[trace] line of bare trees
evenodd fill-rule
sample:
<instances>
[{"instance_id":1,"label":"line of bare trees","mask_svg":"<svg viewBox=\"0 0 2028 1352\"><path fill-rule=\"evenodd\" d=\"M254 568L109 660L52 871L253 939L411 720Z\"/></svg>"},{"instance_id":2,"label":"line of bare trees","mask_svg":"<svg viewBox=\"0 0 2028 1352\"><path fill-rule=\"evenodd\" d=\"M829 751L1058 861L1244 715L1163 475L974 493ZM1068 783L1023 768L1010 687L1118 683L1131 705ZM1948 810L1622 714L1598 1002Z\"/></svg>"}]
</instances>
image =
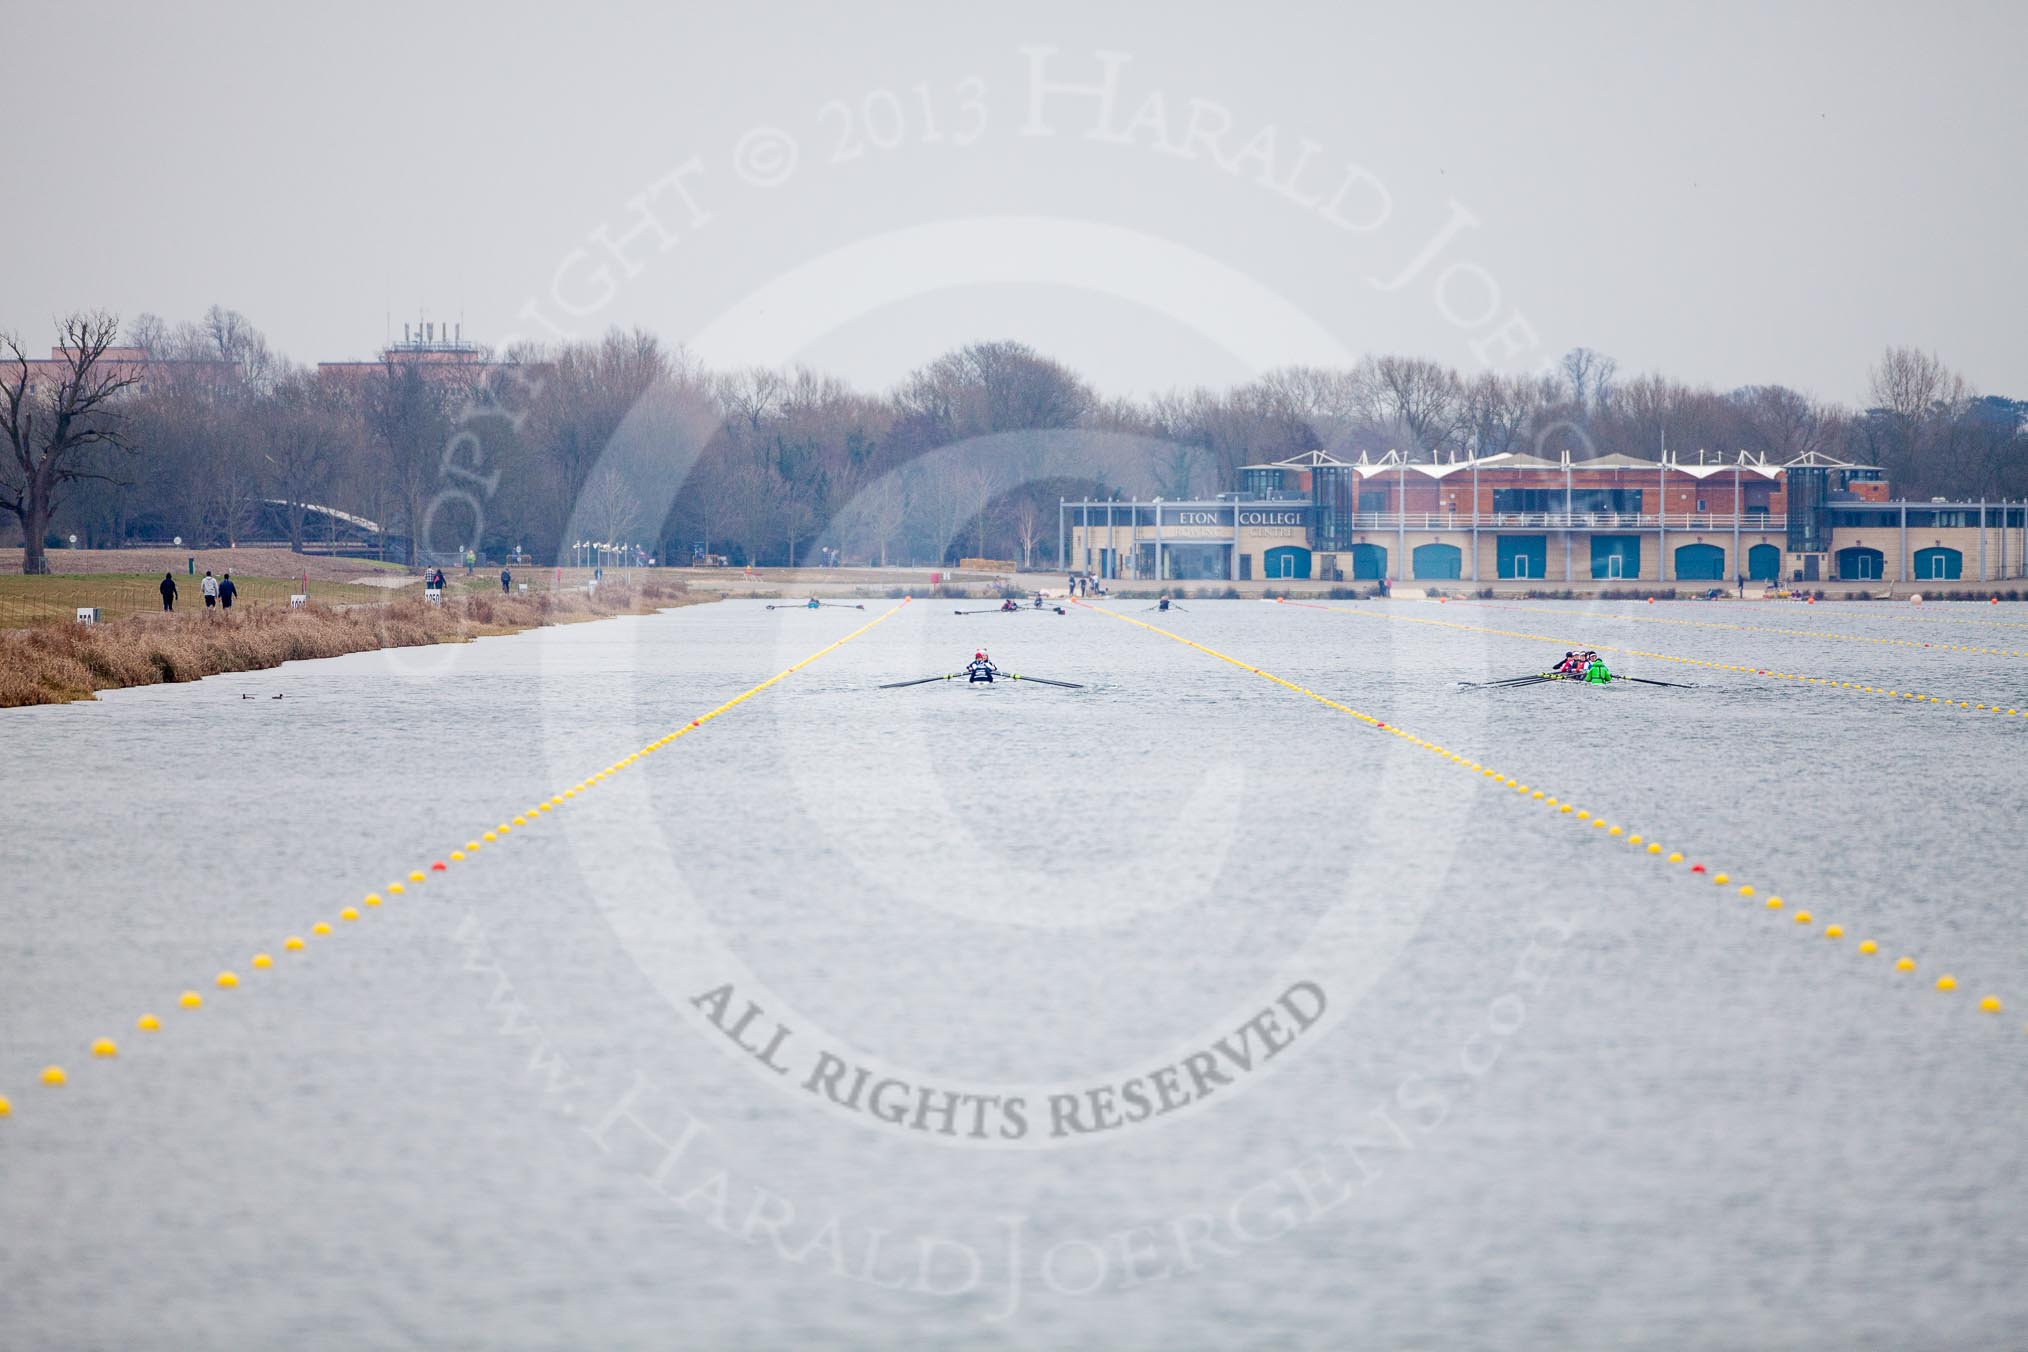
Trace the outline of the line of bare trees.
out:
<instances>
[{"instance_id":1,"label":"line of bare trees","mask_svg":"<svg viewBox=\"0 0 2028 1352\"><path fill-rule=\"evenodd\" d=\"M1240 467L1320 449L1350 460L1397 450L1421 461L1509 453L1790 459L1810 451L1884 467L1900 493L1972 498L2028 496L2028 403L1976 392L1929 353L1892 348L1870 374L1869 407L1849 410L1777 384L1721 391L1652 375L1623 378L1610 358L1580 347L1548 373L1465 375L1428 359L1375 355L1348 369L1285 368L1233 389L1180 391L1144 400L1105 399L1063 365L1017 343L976 343L936 359L884 395L869 395L809 369L713 372L648 333L614 331L598 341L521 349L464 365L390 359L341 374L300 367L277 355L245 317L216 307L200 322L173 326L145 315L121 334L113 316L80 313L61 324L58 363L36 363L21 340L0 334L0 500L24 538L24 567L40 568L42 543L74 532L88 545L284 541L299 550L353 534L413 564L474 544L489 559L519 549L545 560L566 555L575 539L631 544L675 562L699 552L759 563L811 563L819 545L856 561L934 563L969 554L1040 563L1054 556L1059 498L1130 494L1183 500L1236 487ZM432 507L450 483L467 509L438 520Z\"/></svg>"}]
</instances>

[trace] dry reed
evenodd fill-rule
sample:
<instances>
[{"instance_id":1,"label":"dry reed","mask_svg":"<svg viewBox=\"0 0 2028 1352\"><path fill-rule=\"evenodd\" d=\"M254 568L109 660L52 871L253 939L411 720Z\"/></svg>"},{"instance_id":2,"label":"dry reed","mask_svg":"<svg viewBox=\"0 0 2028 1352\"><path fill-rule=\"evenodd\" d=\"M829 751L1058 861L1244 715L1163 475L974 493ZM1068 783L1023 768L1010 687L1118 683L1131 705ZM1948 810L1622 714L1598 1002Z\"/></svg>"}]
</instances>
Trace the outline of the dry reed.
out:
<instances>
[{"instance_id":1,"label":"dry reed","mask_svg":"<svg viewBox=\"0 0 2028 1352\"><path fill-rule=\"evenodd\" d=\"M0 708L88 699L99 690L188 681L219 673L268 669L290 661L390 648L463 641L560 622L642 612L708 598L691 596L681 583L656 581L632 588L608 582L593 596L575 592L449 597L439 606L415 598L338 608L313 604L293 610L268 607L134 616L93 625L59 625L0 632Z\"/></svg>"}]
</instances>

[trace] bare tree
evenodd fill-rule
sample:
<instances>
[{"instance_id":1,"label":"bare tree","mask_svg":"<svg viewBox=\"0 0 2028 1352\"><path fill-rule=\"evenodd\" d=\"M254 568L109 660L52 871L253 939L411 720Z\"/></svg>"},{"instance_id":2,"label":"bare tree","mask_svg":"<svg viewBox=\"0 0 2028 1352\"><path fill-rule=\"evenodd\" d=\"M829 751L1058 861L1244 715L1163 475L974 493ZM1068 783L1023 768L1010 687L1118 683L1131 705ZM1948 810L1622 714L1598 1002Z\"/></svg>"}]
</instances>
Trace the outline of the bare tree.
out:
<instances>
[{"instance_id":1,"label":"bare tree","mask_svg":"<svg viewBox=\"0 0 2028 1352\"><path fill-rule=\"evenodd\" d=\"M306 514L314 498L322 498L330 487L337 464L354 440L352 422L340 392L300 372L285 373L271 395L258 404L258 426L249 430L257 434L264 466L264 490L280 500L293 551L304 551Z\"/></svg>"},{"instance_id":2,"label":"bare tree","mask_svg":"<svg viewBox=\"0 0 2028 1352\"><path fill-rule=\"evenodd\" d=\"M0 434L6 437L7 460L0 464L0 506L17 516L23 535L23 573L46 574L45 535L64 486L83 480L117 481L90 459L93 448L132 450L121 426L120 396L141 379L131 367L103 360L120 331L117 317L101 312L77 312L63 322L56 372L36 380L25 349L14 335L0 333Z\"/></svg>"},{"instance_id":3,"label":"bare tree","mask_svg":"<svg viewBox=\"0 0 2028 1352\"><path fill-rule=\"evenodd\" d=\"M624 475L616 467L606 466L593 475L580 498L574 519L583 528L609 544L632 544L642 527L643 507Z\"/></svg>"},{"instance_id":4,"label":"bare tree","mask_svg":"<svg viewBox=\"0 0 2028 1352\"><path fill-rule=\"evenodd\" d=\"M1890 478L1923 490L1944 486L1956 428L1972 402L1972 392L1967 383L1932 354L1908 347L1890 348L1870 373L1870 395L1874 406L1869 417L1869 440Z\"/></svg>"},{"instance_id":5,"label":"bare tree","mask_svg":"<svg viewBox=\"0 0 2028 1352\"><path fill-rule=\"evenodd\" d=\"M1568 382L1570 398L1584 412L1596 414L1603 411L1610 403L1615 390L1614 381L1617 365L1616 360L1585 347L1578 347L1566 352L1559 366Z\"/></svg>"},{"instance_id":6,"label":"bare tree","mask_svg":"<svg viewBox=\"0 0 2028 1352\"><path fill-rule=\"evenodd\" d=\"M1011 515L1017 538L1022 550L1022 567L1033 568L1034 547L1044 533L1045 514L1031 493L1022 493L1013 506Z\"/></svg>"},{"instance_id":7,"label":"bare tree","mask_svg":"<svg viewBox=\"0 0 2028 1352\"><path fill-rule=\"evenodd\" d=\"M364 414L381 459L386 486L401 509L407 534L406 563L415 566L426 543L421 538L429 500L440 473L440 456L450 428L445 406L448 391L430 381L416 365L389 361L364 385Z\"/></svg>"},{"instance_id":8,"label":"bare tree","mask_svg":"<svg viewBox=\"0 0 2028 1352\"><path fill-rule=\"evenodd\" d=\"M1730 401L1738 409L1744 434L1741 449L1758 452L1782 463L1805 454L1827 450L1838 425L1836 412L1824 404L1784 385L1749 386L1735 392Z\"/></svg>"},{"instance_id":9,"label":"bare tree","mask_svg":"<svg viewBox=\"0 0 2028 1352\"><path fill-rule=\"evenodd\" d=\"M1468 415L1462 384L1454 371L1428 359L1391 356L1369 359L1361 368L1366 400L1376 420L1390 422L1408 439L1413 449L1435 454L1451 443Z\"/></svg>"},{"instance_id":10,"label":"bare tree","mask_svg":"<svg viewBox=\"0 0 2028 1352\"><path fill-rule=\"evenodd\" d=\"M869 555L876 557L880 567L888 567L889 544L899 532L907 514L908 496L900 476L888 474L858 493L848 506L844 523L848 531L868 546Z\"/></svg>"}]
</instances>

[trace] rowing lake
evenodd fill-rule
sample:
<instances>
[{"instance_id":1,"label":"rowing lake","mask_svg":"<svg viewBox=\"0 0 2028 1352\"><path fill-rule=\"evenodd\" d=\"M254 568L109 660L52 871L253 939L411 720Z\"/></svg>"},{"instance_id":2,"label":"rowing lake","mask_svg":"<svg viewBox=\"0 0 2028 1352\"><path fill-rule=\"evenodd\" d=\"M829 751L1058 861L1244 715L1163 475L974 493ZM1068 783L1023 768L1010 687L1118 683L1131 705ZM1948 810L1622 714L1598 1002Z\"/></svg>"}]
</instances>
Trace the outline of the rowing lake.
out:
<instances>
[{"instance_id":1,"label":"rowing lake","mask_svg":"<svg viewBox=\"0 0 2028 1352\"><path fill-rule=\"evenodd\" d=\"M1458 691L1455 681L1539 670L1575 641L2028 708L2028 655L2028 632L2028 607L1194 602L1165 617L1128 601L1109 609L1238 658L1242 667L1101 612L954 617L952 603L916 601L759 694L457 863L450 852L885 614L893 603L808 612L737 601L438 649L358 656L0 716L7 756L0 1009L0 1342L19 1347L1059 1347L1938 1348L2016 1345L2028 1320L2028 954L2022 717L1608 653L1621 670L1699 687ZM1258 667L1599 815L1598 828L1242 668ZM1004 669L1085 686L876 686L956 668L983 642ZM384 886L440 859L449 869L395 897Z\"/></svg>"}]
</instances>

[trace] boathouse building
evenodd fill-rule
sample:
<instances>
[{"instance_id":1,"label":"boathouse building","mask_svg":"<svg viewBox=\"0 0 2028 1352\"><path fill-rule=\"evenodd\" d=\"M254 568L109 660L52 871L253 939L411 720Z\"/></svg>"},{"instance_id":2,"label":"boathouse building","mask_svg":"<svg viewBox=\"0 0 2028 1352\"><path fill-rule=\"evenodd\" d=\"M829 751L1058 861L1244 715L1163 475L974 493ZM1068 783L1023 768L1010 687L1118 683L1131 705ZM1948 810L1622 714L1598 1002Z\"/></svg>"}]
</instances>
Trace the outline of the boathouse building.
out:
<instances>
[{"instance_id":1,"label":"boathouse building","mask_svg":"<svg viewBox=\"0 0 2028 1352\"><path fill-rule=\"evenodd\" d=\"M2028 576L2028 505L2003 503L1896 500L1881 470L1812 453L1783 464L1742 457L1727 463L1656 462L1615 454L1584 460L1552 460L1513 453L1449 462L1418 464L1396 454L1350 463L1316 450L1282 462L1244 466L1234 491L1198 501L1066 501L1062 506L1067 554L1061 565L1105 577L1150 580L1390 579L1396 581L1635 581L1729 585L1738 577L1768 583L1823 581L1989 581Z\"/></svg>"}]
</instances>

